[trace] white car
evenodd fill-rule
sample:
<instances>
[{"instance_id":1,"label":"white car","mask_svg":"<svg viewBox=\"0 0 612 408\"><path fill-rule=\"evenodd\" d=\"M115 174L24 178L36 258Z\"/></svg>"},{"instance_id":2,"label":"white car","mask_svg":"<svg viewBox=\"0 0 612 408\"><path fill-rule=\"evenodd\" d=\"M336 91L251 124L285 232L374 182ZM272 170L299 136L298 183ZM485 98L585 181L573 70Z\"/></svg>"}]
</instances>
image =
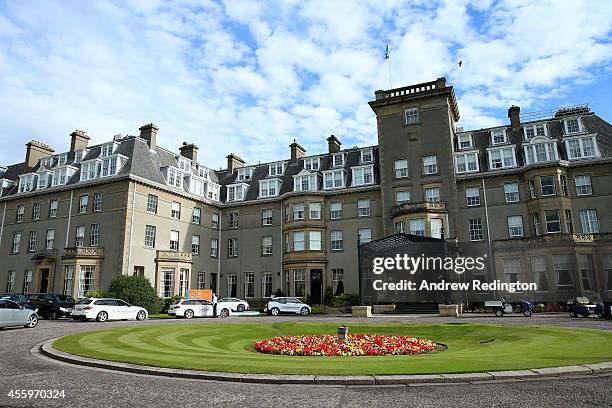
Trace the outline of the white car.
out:
<instances>
[{"instance_id":1,"label":"white car","mask_svg":"<svg viewBox=\"0 0 612 408\"><path fill-rule=\"evenodd\" d=\"M186 300L181 300L177 301L170 306L168 310L169 315L177 317L183 317L189 319L195 317L215 317L215 307L210 301L202 299L190 299ZM217 305L217 313L219 317L224 318L229 316L232 311L229 307L218 303Z\"/></svg>"},{"instance_id":2,"label":"white car","mask_svg":"<svg viewBox=\"0 0 612 408\"><path fill-rule=\"evenodd\" d=\"M0 299L0 330L5 327L16 326L23 326L27 328L34 328L38 322L38 316L36 312L8 299Z\"/></svg>"},{"instance_id":3,"label":"white car","mask_svg":"<svg viewBox=\"0 0 612 408\"><path fill-rule=\"evenodd\" d=\"M148 316L146 309L137 306L133 306L126 302L120 299L104 298L92 298L90 299L83 299L77 302L74 307L71 315L74 320L84 320L95 319L99 322L103 322L109 320L145 320Z\"/></svg>"},{"instance_id":4,"label":"white car","mask_svg":"<svg viewBox=\"0 0 612 408\"><path fill-rule=\"evenodd\" d=\"M236 298L229 297L225 297L218 300L218 306L225 306L229 307L233 311L242 312L249 309L250 307L249 303L245 300L243 300Z\"/></svg>"},{"instance_id":5,"label":"white car","mask_svg":"<svg viewBox=\"0 0 612 408\"><path fill-rule=\"evenodd\" d=\"M266 305L264 311L268 313L269 315L276 316L282 313L292 313L299 314L305 316L311 313L311 308L308 304L302 303L299 299L292 297L275 297L270 299Z\"/></svg>"}]
</instances>

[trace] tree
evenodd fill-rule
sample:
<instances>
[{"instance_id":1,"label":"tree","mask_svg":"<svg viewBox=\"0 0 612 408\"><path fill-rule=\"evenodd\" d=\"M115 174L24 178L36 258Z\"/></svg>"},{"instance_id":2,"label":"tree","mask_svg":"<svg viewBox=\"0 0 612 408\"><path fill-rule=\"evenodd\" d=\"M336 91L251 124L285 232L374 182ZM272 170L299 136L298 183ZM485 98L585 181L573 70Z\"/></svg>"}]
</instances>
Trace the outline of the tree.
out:
<instances>
[{"instance_id":1,"label":"tree","mask_svg":"<svg viewBox=\"0 0 612 408\"><path fill-rule=\"evenodd\" d=\"M142 276L133 276L121 275L112 280L108 292L109 296L124 300L133 305L143 307L151 314L160 312L161 308L161 304L155 290L148 279Z\"/></svg>"}]
</instances>

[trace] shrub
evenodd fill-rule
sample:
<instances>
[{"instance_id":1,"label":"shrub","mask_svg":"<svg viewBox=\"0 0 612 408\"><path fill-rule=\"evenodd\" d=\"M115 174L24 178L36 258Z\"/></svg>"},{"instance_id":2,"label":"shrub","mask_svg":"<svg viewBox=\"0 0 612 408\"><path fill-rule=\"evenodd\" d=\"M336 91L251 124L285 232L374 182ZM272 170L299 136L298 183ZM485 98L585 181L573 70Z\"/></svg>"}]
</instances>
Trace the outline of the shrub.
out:
<instances>
[{"instance_id":1,"label":"shrub","mask_svg":"<svg viewBox=\"0 0 612 408\"><path fill-rule=\"evenodd\" d=\"M133 305L143 307L151 314L158 313L161 309L161 304L155 290L148 279L142 276L135 276L119 275L112 281L108 292L109 296L122 299Z\"/></svg>"},{"instance_id":2,"label":"shrub","mask_svg":"<svg viewBox=\"0 0 612 408\"><path fill-rule=\"evenodd\" d=\"M169 298L159 298L159 300L161 307L161 312L164 313L167 311L170 305L179 300L184 299L184 297L177 295L174 296Z\"/></svg>"},{"instance_id":3,"label":"shrub","mask_svg":"<svg viewBox=\"0 0 612 408\"><path fill-rule=\"evenodd\" d=\"M109 297L109 294L106 292L100 289L95 289L85 294L85 298L102 298Z\"/></svg>"},{"instance_id":4,"label":"shrub","mask_svg":"<svg viewBox=\"0 0 612 408\"><path fill-rule=\"evenodd\" d=\"M344 293L342 294L334 297L333 304L334 307L341 307L358 305L359 303L359 296L355 294L348 293Z\"/></svg>"}]
</instances>

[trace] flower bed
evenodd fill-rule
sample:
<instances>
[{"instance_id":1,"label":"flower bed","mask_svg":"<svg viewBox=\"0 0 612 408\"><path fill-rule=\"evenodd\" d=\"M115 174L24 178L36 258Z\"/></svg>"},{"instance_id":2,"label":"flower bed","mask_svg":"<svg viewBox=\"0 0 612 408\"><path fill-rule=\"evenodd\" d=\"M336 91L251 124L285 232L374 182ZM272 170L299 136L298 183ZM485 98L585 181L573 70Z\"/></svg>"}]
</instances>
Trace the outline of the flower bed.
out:
<instances>
[{"instance_id":1,"label":"flower bed","mask_svg":"<svg viewBox=\"0 0 612 408\"><path fill-rule=\"evenodd\" d=\"M395 355L413 355L435 351L437 345L432 340L405 336L392 336L361 334L350 334L347 341L338 341L337 337L332 335L320 335L275 337L267 340L260 341L255 344L255 349L260 352L268 354L299 356L372 356Z\"/></svg>"}]
</instances>

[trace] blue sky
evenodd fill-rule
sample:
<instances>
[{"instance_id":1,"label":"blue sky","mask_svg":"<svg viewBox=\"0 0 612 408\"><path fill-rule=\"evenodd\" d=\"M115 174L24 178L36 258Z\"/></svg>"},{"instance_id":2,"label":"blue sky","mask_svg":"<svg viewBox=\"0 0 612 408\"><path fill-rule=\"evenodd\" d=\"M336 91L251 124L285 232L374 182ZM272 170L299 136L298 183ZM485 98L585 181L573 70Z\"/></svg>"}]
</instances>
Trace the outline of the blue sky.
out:
<instances>
[{"instance_id":1,"label":"blue sky","mask_svg":"<svg viewBox=\"0 0 612 408\"><path fill-rule=\"evenodd\" d=\"M611 92L612 62L612 1L466 1L303 1L291 0L258 2L249 0L217 1L0 1L0 137L2 141L0 165L23 161L25 143L32 138L48 143L58 151L68 150L70 131L84 129L96 144L111 139L114 134L137 134L140 125L154 121L160 128L158 143L176 152L183 141L194 142L200 147L200 161L216 169L225 164L225 155L233 151L252 163L286 158L294 138L312 154L326 151L326 136L333 133L348 147L376 143L376 120L367 103L377 89L388 88L389 81L384 53L386 37L390 39L392 82L395 88L444 76L455 87L462 119L459 125L469 129L507 123L507 107L516 103L526 112L588 102L593 110L608 121L612 120Z\"/></svg>"}]
</instances>

